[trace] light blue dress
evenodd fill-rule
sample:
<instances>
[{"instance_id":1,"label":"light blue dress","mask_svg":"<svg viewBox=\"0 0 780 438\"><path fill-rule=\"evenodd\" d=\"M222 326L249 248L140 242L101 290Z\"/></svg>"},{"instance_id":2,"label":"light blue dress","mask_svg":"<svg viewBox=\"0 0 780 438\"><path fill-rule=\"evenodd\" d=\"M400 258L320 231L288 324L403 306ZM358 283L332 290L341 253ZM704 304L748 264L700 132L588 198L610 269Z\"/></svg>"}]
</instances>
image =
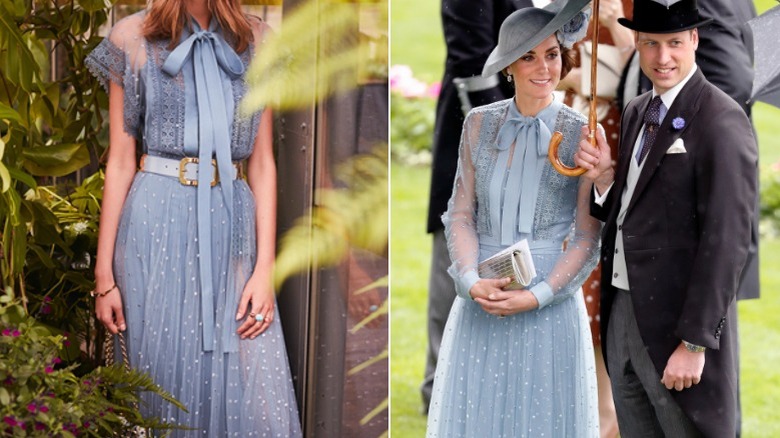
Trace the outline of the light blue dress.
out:
<instances>
[{"instance_id":1,"label":"light blue dress","mask_svg":"<svg viewBox=\"0 0 780 438\"><path fill-rule=\"evenodd\" d=\"M570 164L585 117L554 100L535 117L523 117L510 99L473 109L466 118L461 140L458 171L448 210L443 217L452 263L450 270L458 294L449 316L443 337L430 408L427 433L429 437L539 437L562 438L598 437L597 391L594 358L588 320L580 287L596 264L599 250L600 223L589 216L589 186L579 179L562 176L553 169L546 158L551 132L557 130L565 134L559 155ZM500 318L486 312L470 298L469 290L478 279L477 263L523 238L529 242L537 273L530 289L540 303L539 309ZM564 241L568 236L567 250L563 251Z\"/></svg>"},{"instance_id":2,"label":"light blue dress","mask_svg":"<svg viewBox=\"0 0 780 438\"><path fill-rule=\"evenodd\" d=\"M114 274L123 299L131 366L147 373L188 408L188 414L146 393L141 411L196 430L173 432L175 437L293 437L302 435L278 312L268 330L253 340L240 340L235 332L240 322L235 317L244 285L253 272L256 255L255 202L246 181L225 178L212 189L208 176L196 187L182 185L177 178L140 171L135 176L123 208L115 245ZM123 87L125 131L137 139L147 154L177 159L200 156L204 162L215 156L221 176L229 173L233 162L249 158L259 125L260 113L242 117L237 108L247 89L243 74L257 45L237 55L214 24L204 32L192 21L193 29L184 31L180 44L169 50L168 41L147 41L142 35L144 11L121 20L87 58L87 65L108 90L110 81ZM266 26L258 20L252 22L255 43L261 42Z\"/></svg>"}]
</instances>

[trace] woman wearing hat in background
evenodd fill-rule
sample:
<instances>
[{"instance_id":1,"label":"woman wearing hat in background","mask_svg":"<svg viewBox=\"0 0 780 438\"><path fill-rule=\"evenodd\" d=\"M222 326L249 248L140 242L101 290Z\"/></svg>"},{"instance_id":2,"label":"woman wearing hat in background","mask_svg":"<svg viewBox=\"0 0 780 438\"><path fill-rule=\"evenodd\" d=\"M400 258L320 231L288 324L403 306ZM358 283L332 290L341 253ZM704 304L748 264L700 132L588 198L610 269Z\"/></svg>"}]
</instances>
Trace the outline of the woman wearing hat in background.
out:
<instances>
[{"instance_id":1,"label":"woman wearing hat in background","mask_svg":"<svg viewBox=\"0 0 780 438\"><path fill-rule=\"evenodd\" d=\"M590 12L582 12L588 0L556 1L544 9L524 8L510 15L501 26L498 43L484 67L483 76L503 72L514 85L515 97L471 110L465 121L460 146L458 171L448 209L443 218L452 264L450 269L458 295L450 313L441 348L428 421L428 437L487 436L598 437L598 417L596 381L591 337L584 302L578 290L598 260L600 224L589 216L590 183L558 174L545 158L552 133L559 130L565 136L559 150L563 161L571 163L586 118L553 98L553 91L573 65L566 48L584 36ZM510 279L480 279L477 263L523 239L528 241L537 273L527 290L504 290ZM574 232L564 253L562 243L574 226Z\"/></svg>"}]
</instances>

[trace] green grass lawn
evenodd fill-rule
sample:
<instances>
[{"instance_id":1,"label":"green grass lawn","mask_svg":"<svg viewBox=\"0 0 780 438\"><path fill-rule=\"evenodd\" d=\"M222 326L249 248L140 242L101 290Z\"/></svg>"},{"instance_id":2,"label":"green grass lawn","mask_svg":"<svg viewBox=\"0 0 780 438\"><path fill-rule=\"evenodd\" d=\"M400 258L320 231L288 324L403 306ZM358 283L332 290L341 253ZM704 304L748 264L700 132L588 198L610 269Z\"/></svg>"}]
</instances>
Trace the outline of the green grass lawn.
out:
<instances>
[{"instance_id":1,"label":"green grass lawn","mask_svg":"<svg viewBox=\"0 0 780 438\"><path fill-rule=\"evenodd\" d=\"M424 434L426 417L420 414L421 401L419 388L423 375L427 341L426 332L427 284L430 261L431 240L425 232L427 197L430 175L429 167L408 167L393 165L391 175L392 180L391 197L392 201L391 220L391 381L391 431L393 437L419 437Z\"/></svg>"},{"instance_id":2,"label":"green grass lawn","mask_svg":"<svg viewBox=\"0 0 780 438\"><path fill-rule=\"evenodd\" d=\"M427 167L406 167L393 163L391 175L391 285L392 289L391 312L391 433L393 437L420 437L424 435L426 418L419 413L421 402L418 388L422 379L426 344L426 325L427 287L431 238L424 232L430 171ZM780 369L780 295L780 240L761 241L762 299L743 302L739 304L742 371L743 436L749 438L780 436ZM439 14L439 1L392 0L392 36L391 63L410 65L417 77L428 82L440 80L443 66L444 53ZM757 128L762 170L780 159L780 110L758 102L754 108L754 123ZM759 13L777 4L772 0L757 0L755 4Z\"/></svg>"}]
</instances>

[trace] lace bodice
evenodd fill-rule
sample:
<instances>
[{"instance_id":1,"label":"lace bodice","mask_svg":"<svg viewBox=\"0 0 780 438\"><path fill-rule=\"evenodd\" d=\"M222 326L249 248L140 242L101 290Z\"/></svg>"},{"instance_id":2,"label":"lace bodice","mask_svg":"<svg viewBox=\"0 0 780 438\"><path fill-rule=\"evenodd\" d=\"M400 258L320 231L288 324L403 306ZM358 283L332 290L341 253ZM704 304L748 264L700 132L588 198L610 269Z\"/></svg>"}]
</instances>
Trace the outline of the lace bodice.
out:
<instances>
[{"instance_id":1,"label":"lace bodice","mask_svg":"<svg viewBox=\"0 0 780 438\"><path fill-rule=\"evenodd\" d=\"M596 265L599 246L600 223L589 215L589 185L582 179L563 176L554 170L545 157L552 131L561 131L565 136L559 150L562 161L571 165L580 135L580 127L587 122L582 115L555 101L535 117L524 117L517 111L512 98L471 110L466 119L461 139L459 160L453 194L443 220L453 263L450 269L459 295L470 299L469 290L478 279L477 268L478 262L521 239L528 239L539 275L530 290L536 295L541 307L572 294ZM563 242L570 235L566 252L562 252Z\"/></svg>"},{"instance_id":2,"label":"lace bodice","mask_svg":"<svg viewBox=\"0 0 780 438\"><path fill-rule=\"evenodd\" d=\"M87 57L86 64L108 92L110 81L120 85L124 92L124 130L140 141L144 152L171 157L197 156L197 148L185 147L185 118L188 89L192 81L185 81L186 67L172 77L161 69L171 52L168 40L149 41L142 36L143 21L146 11L142 11L118 21L110 33ZM260 112L247 116L241 114L238 107L248 88L243 75L232 79L222 72L224 87L232 99L230 130L232 160L238 161L247 158L251 153L260 118ZM258 42L262 42L268 27L257 18L251 17L250 22L253 26L254 42L248 49L238 55L245 68L249 64ZM191 34L186 30L182 40Z\"/></svg>"}]
</instances>

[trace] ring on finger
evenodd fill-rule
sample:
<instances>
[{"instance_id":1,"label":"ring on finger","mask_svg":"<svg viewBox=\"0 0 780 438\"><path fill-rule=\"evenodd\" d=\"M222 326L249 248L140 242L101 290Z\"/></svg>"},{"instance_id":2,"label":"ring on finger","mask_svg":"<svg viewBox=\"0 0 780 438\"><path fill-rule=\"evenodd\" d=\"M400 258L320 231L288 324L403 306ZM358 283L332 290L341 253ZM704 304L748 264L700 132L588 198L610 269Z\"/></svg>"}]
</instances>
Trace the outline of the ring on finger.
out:
<instances>
[{"instance_id":1,"label":"ring on finger","mask_svg":"<svg viewBox=\"0 0 780 438\"><path fill-rule=\"evenodd\" d=\"M258 314L254 316L254 317L257 322L263 322L265 318L263 314Z\"/></svg>"}]
</instances>

